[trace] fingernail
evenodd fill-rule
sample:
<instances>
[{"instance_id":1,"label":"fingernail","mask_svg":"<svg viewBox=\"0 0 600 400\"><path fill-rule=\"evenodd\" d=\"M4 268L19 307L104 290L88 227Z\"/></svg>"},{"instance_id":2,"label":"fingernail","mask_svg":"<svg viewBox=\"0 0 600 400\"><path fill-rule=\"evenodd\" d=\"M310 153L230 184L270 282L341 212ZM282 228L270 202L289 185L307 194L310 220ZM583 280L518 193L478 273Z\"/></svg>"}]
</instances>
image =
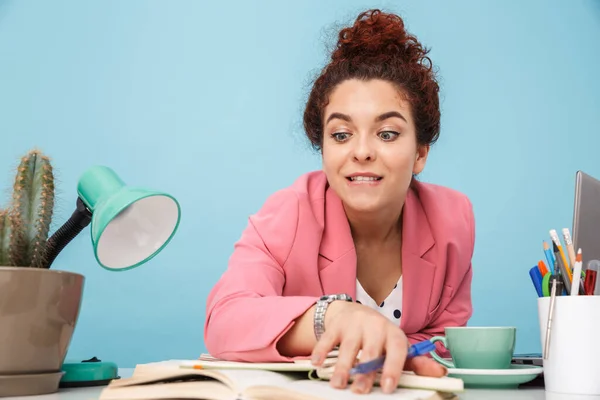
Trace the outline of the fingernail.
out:
<instances>
[{"instance_id":1,"label":"fingernail","mask_svg":"<svg viewBox=\"0 0 600 400\"><path fill-rule=\"evenodd\" d=\"M339 375L334 375L332 378L331 382L334 387L338 387L338 388L342 386L342 377Z\"/></svg>"},{"instance_id":2,"label":"fingernail","mask_svg":"<svg viewBox=\"0 0 600 400\"><path fill-rule=\"evenodd\" d=\"M444 376L448 375L448 368L442 365L443 370L444 372Z\"/></svg>"},{"instance_id":3,"label":"fingernail","mask_svg":"<svg viewBox=\"0 0 600 400\"><path fill-rule=\"evenodd\" d=\"M382 386L384 393L388 394L393 392L395 388L395 386L393 378L389 377L386 377L383 381L381 386Z\"/></svg>"},{"instance_id":4,"label":"fingernail","mask_svg":"<svg viewBox=\"0 0 600 400\"><path fill-rule=\"evenodd\" d=\"M313 354L312 357L311 361L314 365L315 364L319 363L321 358L319 354Z\"/></svg>"},{"instance_id":5,"label":"fingernail","mask_svg":"<svg viewBox=\"0 0 600 400\"><path fill-rule=\"evenodd\" d=\"M366 383L364 377L357 377L357 378L354 382L354 387L361 393L365 391L366 387Z\"/></svg>"}]
</instances>

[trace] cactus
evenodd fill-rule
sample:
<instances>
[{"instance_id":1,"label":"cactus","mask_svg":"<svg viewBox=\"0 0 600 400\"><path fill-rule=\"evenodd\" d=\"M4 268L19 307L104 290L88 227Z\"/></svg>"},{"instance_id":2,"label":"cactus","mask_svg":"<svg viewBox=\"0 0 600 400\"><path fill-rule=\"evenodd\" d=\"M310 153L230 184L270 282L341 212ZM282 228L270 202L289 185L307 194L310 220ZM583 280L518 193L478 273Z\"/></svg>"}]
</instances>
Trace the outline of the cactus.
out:
<instances>
[{"instance_id":1,"label":"cactus","mask_svg":"<svg viewBox=\"0 0 600 400\"><path fill-rule=\"evenodd\" d=\"M4 210L0 209L0 266L12 265L9 254L10 245L11 225L9 219L9 215L8 210Z\"/></svg>"},{"instance_id":2,"label":"cactus","mask_svg":"<svg viewBox=\"0 0 600 400\"><path fill-rule=\"evenodd\" d=\"M53 169L47 156L43 155L39 150L32 150L23 157L18 168L13 187L12 205L11 209L0 212L0 265L10 265L23 267L46 268L46 244L53 215L54 203L54 180Z\"/></svg>"}]
</instances>

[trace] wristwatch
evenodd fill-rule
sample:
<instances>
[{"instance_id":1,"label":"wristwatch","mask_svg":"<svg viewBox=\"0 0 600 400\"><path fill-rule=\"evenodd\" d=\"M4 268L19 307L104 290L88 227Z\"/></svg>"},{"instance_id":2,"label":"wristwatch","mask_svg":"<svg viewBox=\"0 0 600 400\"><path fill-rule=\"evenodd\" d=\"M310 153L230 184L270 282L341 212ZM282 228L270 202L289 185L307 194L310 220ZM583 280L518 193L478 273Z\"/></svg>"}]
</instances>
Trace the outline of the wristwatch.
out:
<instances>
[{"instance_id":1,"label":"wristwatch","mask_svg":"<svg viewBox=\"0 0 600 400\"><path fill-rule=\"evenodd\" d=\"M351 296L344 294L334 294L330 295L325 295L319 298L316 304L316 307L314 315L314 330L317 341L320 340L321 335L325 332L324 322L325 314L329 304L337 300L352 302Z\"/></svg>"}]
</instances>

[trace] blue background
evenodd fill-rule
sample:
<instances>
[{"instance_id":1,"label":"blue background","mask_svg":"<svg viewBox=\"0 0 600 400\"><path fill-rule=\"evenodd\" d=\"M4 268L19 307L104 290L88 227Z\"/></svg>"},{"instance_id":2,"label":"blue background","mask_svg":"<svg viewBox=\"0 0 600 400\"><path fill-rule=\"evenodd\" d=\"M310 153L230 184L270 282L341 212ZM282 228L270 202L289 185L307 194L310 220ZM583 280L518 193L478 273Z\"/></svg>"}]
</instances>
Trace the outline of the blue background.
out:
<instances>
[{"instance_id":1,"label":"blue background","mask_svg":"<svg viewBox=\"0 0 600 400\"><path fill-rule=\"evenodd\" d=\"M380 7L401 13L410 29L432 50L431 57L440 70L442 90L442 134L420 179L450 186L469 195L474 205L477 225L473 288L474 314L470 325L517 325L517 352L540 351L535 293L526 271L543 257L541 242L549 239L547 230L571 227L575 170L580 169L600 177L600 2L595 0L465 1L257 1L50 1L0 0L0 185L6 206L16 163L26 151L37 145L52 158L59 182L55 229L73 212L78 176L93 164L110 165L130 184L149 186L172 193L182 202L183 218L178 234L166 249L145 266L122 274L105 271L94 262L88 228L60 254L53 268L80 272L86 276L85 298L68 357L75 360L96 356L129 368L137 363L172 358L194 358L204 351L203 328L206 295L223 270L249 215L257 210L269 194L289 184L303 172L320 168L320 158L308 146L301 128L303 103L313 74L324 64L326 47L339 25L351 22L362 9Z\"/></svg>"}]
</instances>

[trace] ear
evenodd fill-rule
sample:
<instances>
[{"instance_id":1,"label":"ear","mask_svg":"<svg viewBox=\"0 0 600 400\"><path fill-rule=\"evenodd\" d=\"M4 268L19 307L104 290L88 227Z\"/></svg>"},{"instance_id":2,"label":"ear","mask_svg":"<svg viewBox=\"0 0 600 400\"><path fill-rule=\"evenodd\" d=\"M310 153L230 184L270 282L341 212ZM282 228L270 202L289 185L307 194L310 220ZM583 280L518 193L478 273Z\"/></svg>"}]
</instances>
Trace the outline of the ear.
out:
<instances>
[{"instance_id":1,"label":"ear","mask_svg":"<svg viewBox=\"0 0 600 400\"><path fill-rule=\"evenodd\" d=\"M427 159L430 148L430 146L428 145L420 145L417 149L416 157L413 168L413 174L417 175L422 172L426 164Z\"/></svg>"}]
</instances>

